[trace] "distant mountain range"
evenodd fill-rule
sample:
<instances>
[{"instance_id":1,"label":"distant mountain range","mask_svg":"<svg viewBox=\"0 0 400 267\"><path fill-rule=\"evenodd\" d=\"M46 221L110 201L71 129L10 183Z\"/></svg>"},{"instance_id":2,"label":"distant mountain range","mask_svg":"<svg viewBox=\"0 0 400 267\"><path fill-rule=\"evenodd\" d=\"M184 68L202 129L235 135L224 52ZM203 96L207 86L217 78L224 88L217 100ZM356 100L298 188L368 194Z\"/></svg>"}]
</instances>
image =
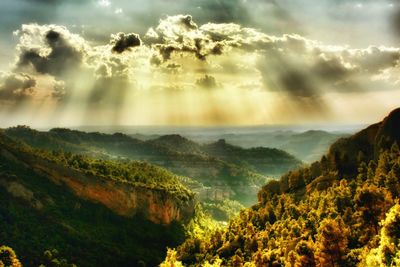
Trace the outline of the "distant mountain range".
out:
<instances>
[{"instance_id":1,"label":"distant mountain range","mask_svg":"<svg viewBox=\"0 0 400 267\"><path fill-rule=\"evenodd\" d=\"M288 152L304 162L310 163L321 158L328 150L330 145L340 138L349 136L353 129L346 129L346 131L333 131L315 130L299 131L285 130L263 131L253 131L232 133L214 132L204 135L190 132L182 135L197 142L203 144L207 144L215 142L222 139L231 144L245 148L263 147L276 148ZM147 135L143 134L131 134L133 138L145 141L156 139L160 137L160 135L156 134Z\"/></svg>"},{"instance_id":2,"label":"distant mountain range","mask_svg":"<svg viewBox=\"0 0 400 267\"><path fill-rule=\"evenodd\" d=\"M83 126L77 129L87 131L98 131L108 133L116 132L116 131L124 133L134 138L145 141L158 138L161 136L178 134L199 143L204 144L215 142L220 139L224 139L228 143L245 148L262 147L275 148L284 150L301 160L308 163L318 160L328 151L330 145L339 138L348 136L368 126L363 124L345 125L338 125L331 124L327 125L271 125L232 127L215 127L151 126Z\"/></svg>"},{"instance_id":3,"label":"distant mountain range","mask_svg":"<svg viewBox=\"0 0 400 267\"><path fill-rule=\"evenodd\" d=\"M328 150L330 145L340 138L348 136L350 135L348 133L340 132L329 132L321 130L308 130L303 132L287 131L278 131L254 133L227 134L212 136L192 136L193 140L204 143L212 142L210 140L224 139L229 143L246 148L259 147L263 147L276 148L288 152L304 162L310 163L321 158Z\"/></svg>"},{"instance_id":4,"label":"distant mountain range","mask_svg":"<svg viewBox=\"0 0 400 267\"><path fill-rule=\"evenodd\" d=\"M202 145L178 135L169 135L150 140L144 141L119 133L111 134L95 133L88 133L69 129L57 128L46 132L34 130L27 127L19 127L9 128L4 131L7 136L18 139L36 148L52 150L60 150L103 158L141 160L163 167L177 174L190 177L197 181L194 190L212 190L200 196L214 197L215 186L225 192L223 196L238 200L247 205L255 202L254 193L258 187L265 183L269 176L278 176L287 171L301 165L300 161L293 156L283 151L277 149L263 148L244 149L239 147L230 145L222 140L206 145ZM204 187L211 187L211 189L204 189Z\"/></svg>"}]
</instances>

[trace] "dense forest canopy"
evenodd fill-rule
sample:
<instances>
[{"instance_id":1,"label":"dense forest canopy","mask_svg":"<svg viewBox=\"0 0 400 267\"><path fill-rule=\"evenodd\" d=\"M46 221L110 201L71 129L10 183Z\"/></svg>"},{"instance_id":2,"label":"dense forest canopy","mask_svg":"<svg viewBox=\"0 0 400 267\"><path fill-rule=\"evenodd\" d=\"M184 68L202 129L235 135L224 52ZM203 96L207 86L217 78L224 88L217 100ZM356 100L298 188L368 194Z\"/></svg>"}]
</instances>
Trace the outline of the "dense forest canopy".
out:
<instances>
[{"instance_id":1,"label":"dense forest canopy","mask_svg":"<svg viewBox=\"0 0 400 267\"><path fill-rule=\"evenodd\" d=\"M400 262L400 207L399 203L400 187L400 152L398 144L400 137L398 126L400 122L400 109L394 111L382 122L368 128L349 138L340 140L332 146L328 155L307 167L285 174L280 180L268 183L259 193L259 203L251 208L242 211L239 216L231 221L226 229L216 231L206 236L188 239L175 250L170 251L164 266L173 263L188 266L208 265L219 266L375 266L398 266Z\"/></svg>"}]
</instances>

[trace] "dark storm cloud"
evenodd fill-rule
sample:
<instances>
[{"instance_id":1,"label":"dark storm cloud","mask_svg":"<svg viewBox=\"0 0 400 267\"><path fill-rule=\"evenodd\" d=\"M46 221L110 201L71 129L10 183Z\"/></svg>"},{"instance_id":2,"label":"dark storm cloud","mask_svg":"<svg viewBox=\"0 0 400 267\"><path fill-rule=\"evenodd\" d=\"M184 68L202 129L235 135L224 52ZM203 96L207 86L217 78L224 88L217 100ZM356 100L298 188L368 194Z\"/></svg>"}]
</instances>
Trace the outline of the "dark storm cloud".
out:
<instances>
[{"instance_id":1,"label":"dark storm cloud","mask_svg":"<svg viewBox=\"0 0 400 267\"><path fill-rule=\"evenodd\" d=\"M186 15L184 16L180 16L178 20L178 24L182 25L186 30L193 30L198 28L197 24L196 23L195 24L191 15Z\"/></svg>"},{"instance_id":2,"label":"dark storm cloud","mask_svg":"<svg viewBox=\"0 0 400 267\"><path fill-rule=\"evenodd\" d=\"M170 63L168 64L163 68L161 70L166 73L172 74L176 74L181 72L182 70L182 65L175 63Z\"/></svg>"},{"instance_id":3,"label":"dark storm cloud","mask_svg":"<svg viewBox=\"0 0 400 267\"><path fill-rule=\"evenodd\" d=\"M209 75L205 75L205 76L200 78L196 80L196 85L197 85L202 88L207 89L213 89L218 87L218 84L215 78L215 77Z\"/></svg>"},{"instance_id":4,"label":"dark storm cloud","mask_svg":"<svg viewBox=\"0 0 400 267\"><path fill-rule=\"evenodd\" d=\"M304 97L309 98L313 98L319 95L319 90L315 86L307 69L303 66L297 65L291 61L291 59L279 52L271 51L262 58L260 60L257 65L258 69L261 73L265 87L268 91L282 92L296 99L299 99Z\"/></svg>"},{"instance_id":5,"label":"dark storm cloud","mask_svg":"<svg viewBox=\"0 0 400 267\"><path fill-rule=\"evenodd\" d=\"M118 53L123 53L124 51L128 51L132 48L139 46L143 43L142 42L139 35L134 33L130 33L126 34L121 32L120 33L114 34L111 36L112 38L110 42L112 46L112 51Z\"/></svg>"},{"instance_id":6,"label":"dark storm cloud","mask_svg":"<svg viewBox=\"0 0 400 267\"><path fill-rule=\"evenodd\" d=\"M7 100L12 100L16 101L24 99L30 97L34 93L34 89L36 85L36 79L28 74L22 73L12 73L6 75L2 77L3 82L0 85L0 99Z\"/></svg>"},{"instance_id":7,"label":"dark storm cloud","mask_svg":"<svg viewBox=\"0 0 400 267\"><path fill-rule=\"evenodd\" d=\"M58 27L45 27L25 26L21 33L22 34L28 34L38 33L42 35L44 46L38 49L35 45L24 44L19 46L20 52L18 58L17 67L22 69L31 66L38 72L43 74L62 75L66 72L79 68L82 62L83 54L84 52L80 46L76 44L71 36L66 36L67 31L65 29ZM49 48L50 50L47 54L43 54L43 49Z\"/></svg>"},{"instance_id":8,"label":"dark storm cloud","mask_svg":"<svg viewBox=\"0 0 400 267\"><path fill-rule=\"evenodd\" d=\"M201 38L196 38L191 40L193 42L189 44L182 44L184 43L178 44L169 43L163 44L158 44L154 46L159 52L161 56L163 61L167 61L170 60L173 53L187 53L192 54L198 59L203 61L206 60L207 56L212 55L222 55L222 48L220 44L215 44L211 49L205 48L204 44L210 42L206 40ZM156 63L156 61L153 62Z\"/></svg>"},{"instance_id":9,"label":"dark storm cloud","mask_svg":"<svg viewBox=\"0 0 400 267\"><path fill-rule=\"evenodd\" d=\"M43 25L32 24L28 25L23 25L20 30L15 34L20 37L20 42L17 47L18 54L15 71L25 71L37 75L39 74L47 78L51 77L53 86L50 91L50 95L55 99L67 103L75 90L82 90L82 86L86 87L91 93L88 99L89 104L103 105L116 107L117 97L122 96L130 84L129 75L129 66L125 56L119 55L124 51L131 49L133 47L138 46L141 42L138 35L134 34L130 34L118 33L112 36L111 44L115 53L112 53L109 45L97 47L91 45L79 35L71 33L67 28L55 25Z\"/></svg>"},{"instance_id":10,"label":"dark storm cloud","mask_svg":"<svg viewBox=\"0 0 400 267\"><path fill-rule=\"evenodd\" d=\"M328 81L335 82L345 79L351 75L352 71L344 66L342 62L340 62L339 58L326 59L321 57L320 56L315 64L315 65L311 67L311 72L318 76L322 79L324 79Z\"/></svg>"},{"instance_id":11,"label":"dark storm cloud","mask_svg":"<svg viewBox=\"0 0 400 267\"><path fill-rule=\"evenodd\" d=\"M179 52L184 50L179 46L175 45L165 45L159 44L155 46L158 49L163 61L166 61L171 59L171 56L173 52ZM154 63L156 63L156 60L154 60ZM157 58L156 56L155 58Z\"/></svg>"},{"instance_id":12,"label":"dark storm cloud","mask_svg":"<svg viewBox=\"0 0 400 267\"><path fill-rule=\"evenodd\" d=\"M317 92L308 75L304 73L299 69L290 69L280 75L280 82L286 92L290 92L294 96L306 97L310 97L314 96Z\"/></svg>"}]
</instances>

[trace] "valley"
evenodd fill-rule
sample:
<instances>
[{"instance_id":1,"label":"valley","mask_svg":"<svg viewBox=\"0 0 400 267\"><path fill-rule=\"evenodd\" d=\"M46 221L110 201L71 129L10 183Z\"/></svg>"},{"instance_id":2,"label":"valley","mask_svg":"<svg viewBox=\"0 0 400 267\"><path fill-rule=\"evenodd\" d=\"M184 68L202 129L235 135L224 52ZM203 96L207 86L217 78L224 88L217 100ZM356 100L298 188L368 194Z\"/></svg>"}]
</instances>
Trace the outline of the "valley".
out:
<instances>
[{"instance_id":1,"label":"valley","mask_svg":"<svg viewBox=\"0 0 400 267\"><path fill-rule=\"evenodd\" d=\"M160 262L167 246L175 246L186 236L194 235L207 230L211 221L213 226L219 228L245 207L255 203L257 193L263 184L284 172L302 165L301 161L281 150L265 148L244 149L221 140L207 144L200 144L178 135L165 135L152 140L142 141L123 134L105 134L97 132L89 133L61 128L44 131L38 131L25 126L4 129L0 133L0 154L2 162L0 180L0 188L3 192L2 217L4 221L3 236L7 237L7 244L17 251L27 251L19 258L25 265L32 266L46 260L42 253L55 248L70 261L81 266L92 266L96 263L84 260L78 250L84 251L90 259L94 257L85 236L92 235L98 241L90 246L99 248L111 245L110 250L121 249L119 256L120 263L131 261L134 265L144 263L151 266L155 262ZM41 240L27 240L20 235L35 231ZM160 231L167 231L154 248L151 241ZM43 237L44 229L50 224L50 230L59 234ZM8 226L10 220L15 222L14 226L26 229L23 234ZM149 246L141 246L140 251L136 248L138 240L150 241ZM128 255L126 248L135 248L133 255ZM101 265L107 263L111 264L111 258L105 258ZM76 247L67 247L73 239ZM90 228L94 221L99 220L99 224ZM108 227L114 228L107 233L103 233ZM148 259L147 253L156 253ZM109 251L107 255L118 253ZM10 214L9 207L14 208ZM121 243L117 247L114 242ZM129 232L129 238L124 234ZM126 246L123 250L120 245Z\"/></svg>"},{"instance_id":2,"label":"valley","mask_svg":"<svg viewBox=\"0 0 400 267\"><path fill-rule=\"evenodd\" d=\"M207 143L199 143L177 134L138 139L121 133L108 134L97 132L85 132L63 128L40 131L24 126L3 129L0 134L0 156L2 160L0 182L4 204L0 209L4 224L2 235L9 240L7 244L17 251L26 251L19 258L22 263L32 266L46 261L43 252L56 249L61 255L79 266L114 265L152 266L164 259L167 247L176 249L169 250L163 264L195 266L209 262L217 266L230 266L247 261L259 266L275 263L296 262L303 252L296 250L290 255L283 248L296 249L300 244L313 252L319 239L319 228L308 229L302 220L316 208L314 203L329 199L322 210L318 209L311 226L326 222L325 214L333 212L331 224L338 228L351 223L359 217L341 218L343 212L359 206L347 206L361 196L361 190L378 190L376 194L386 194L387 202L379 202L381 219L394 203L397 184L387 192L387 178L377 178L383 155L390 158L384 174L389 176L398 152L393 145L400 137L395 126L400 120L396 109L383 122L375 124L349 137L340 138L331 145L327 154L311 164L306 164L283 150L262 147L243 148L222 139ZM326 140L326 132L308 131L301 134L280 136L287 144L304 143L303 149L315 150L315 146L307 146L307 140ZM118 255L119 264L110 257L98 262L91 262L95 248L109 249L108 255ZM274 227L296 228L291 234L297 246L288 244ZM40 239L28 240L21 235L29 233L36 234ZM54 235L44 237L45 229L50 223ZM344 255L333 259L341 264L351 259ZM349 194L342 200L337 199L340 189ZM8 224L15 220L15 226L27 229L22 233ZM312 261L324 260L315 250ZM267 233L276 235L277 239L264 239ZM140 245L140 240L152 240L148 246ZM88 260L83 259L78 249L88 254ZM271 249L273 254L268 257L260 255ZM358 245L367 245L369 240L359 241ZM378 235L377 225L370 225ZM166 233L160 240L160 231ZM75 247L69 247L70 242L74 242ZM276 240L277 245L272 245L272 240ZM347 247L346 254L353 248ZM127 248L133 249L134 253L130 253Z\"/></svg>"}]
</instances>

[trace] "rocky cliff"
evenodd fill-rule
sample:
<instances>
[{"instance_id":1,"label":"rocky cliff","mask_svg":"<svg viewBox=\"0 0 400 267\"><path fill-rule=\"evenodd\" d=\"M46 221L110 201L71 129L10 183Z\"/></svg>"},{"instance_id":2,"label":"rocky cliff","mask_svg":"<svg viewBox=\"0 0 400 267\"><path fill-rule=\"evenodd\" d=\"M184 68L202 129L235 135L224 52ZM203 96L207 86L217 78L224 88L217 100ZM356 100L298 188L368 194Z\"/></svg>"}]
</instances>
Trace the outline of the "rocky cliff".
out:
<instances>
[{"instance_id":1,"label":"rocky cliff","mask_svg":"<svg viewBox=\"0 0 400 267\"><path fill-rule=\"evenodd\" d=\"M65 186L80 198L96 203L100 203L118 215L128 217L132 217L140 214L145 218L155 223L162 224L169 224L174 221L184 221L188 219L193 215L195 202L193 196L186 197L182 197L169 191L168 189L154 188L145 184L133 184L126 182L116 180L100 178L79 171L39 157L35 157L29 154L14 150L3 145L0 148L0 154L7 159L17 163L24 168L28 168L37 174L48 179L57 184ZM5 186L4 181L1 185Z\"/></svg>"}]
</instances>

